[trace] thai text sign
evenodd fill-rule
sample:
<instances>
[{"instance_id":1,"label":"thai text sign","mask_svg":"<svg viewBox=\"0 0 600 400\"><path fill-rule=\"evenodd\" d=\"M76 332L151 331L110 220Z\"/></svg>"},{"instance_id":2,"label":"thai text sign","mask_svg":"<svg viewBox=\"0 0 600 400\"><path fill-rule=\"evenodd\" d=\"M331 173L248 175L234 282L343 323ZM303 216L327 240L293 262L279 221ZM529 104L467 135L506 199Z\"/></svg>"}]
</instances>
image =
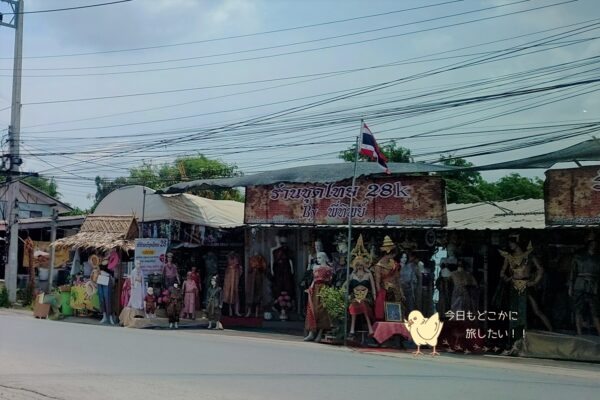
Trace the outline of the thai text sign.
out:
<instances>
[{"instance_id":1,"label":"thai text sign","mask_svg":"<svg viewBox=\"0 0 600 400\"><path fill-rule=\"evenodd\" d=\"M427 226L442 226L447 224L444 185L443 179L436 177L391 177L387 178L365 178L357 179L354 188L350 180L331 183L279 183L273 185L246 187L245 223L254 224L347 225L350 211L350 200L352 196L352 223L359 225Z\"/></svg>"},{"instance_id":2,"label":"thai text sign","mask_svg":"<svg viewBox=\"0 0 600 400\"><path fill-rule=\"evenodd\" d=\"M145 276L156 273L162 273L162 266L163 266L168 245L168 239L154 238L143 238L135 240L135 261L140 261L140 265Z\"/></svg>"},{"instance_id":3,"label":"thai text sign","mask_svg":"<svg viewBox=\"0 0 600 400\"><path fill-rule=\"evenodd\" d=\"M547 225L577 225L600 224L600 167L595 166L570 169L558 169L546 171L545 192L545 216Z\"/></svg>"}]
</instances>

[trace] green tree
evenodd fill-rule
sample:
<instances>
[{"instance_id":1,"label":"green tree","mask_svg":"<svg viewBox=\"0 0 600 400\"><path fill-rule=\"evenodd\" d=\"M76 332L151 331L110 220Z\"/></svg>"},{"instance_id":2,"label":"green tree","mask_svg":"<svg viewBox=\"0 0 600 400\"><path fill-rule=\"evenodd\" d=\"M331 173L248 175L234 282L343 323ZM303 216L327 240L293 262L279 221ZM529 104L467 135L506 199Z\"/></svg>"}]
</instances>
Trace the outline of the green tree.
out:
<instances>
[{"instance_id":1,"label":"green tree","mask_svg":"<svg viewBox=\"0 0 600 400\"><path fill-rule=\"evenodd\" d=\"M58 191L58 186L54 178L36 177L31 176L23 179L23 181L39 190L52 197L56 199L60 199L61 195Z\"/></svg>"},{"instance_id":2,"label":"green tree","mask_svg":"<svg viewBox=\"0 0 600 400\"><path fill-rule=\"evenodd\" d=\"M97 176L95 180L97 189L95 197L95 202L92 208L93 211L97 205L107 194L120 187L131 185L143 185L153 189L158 190L183 181L202 179L223 178L243 175L236 166L218 160L210 159L201 154L197 156L182 157L178 158L172 163L155 165L150 162L145 162L138 167L130 168L128 177L119 177L115 179L102 178ZM207 198L243 201L243 197L237 189L193 189L191 193Z\"/></svg>"},{"instance_id":3,"label":"green tree","mask_svg":"<svg viewBox=\"0 0 600 400\"><path fill-rule=\"evenodd\" d=\"M493 200L520 199L541 199L544 197L543 186L543 180L538 177L532 178L524 177L517 173L512 173L501 178L497 181L493 183L496 195L498 198Z\"/></svg>"},{"instance_id":4,"label":"green tree","mask_svg":"<svg viewBox=\"0 0 600 400\"><path fill-rule=\"evenodd\" d=\"M405 163L412 162L412 158L410 149L400 146L393 139L389 142L379 147L389 162L401 162ZM344 150L339 153L338 158L348 162L354 162L356 153L356 145L352 145L349 149ZM359 154L359 161L374 161L370 158Z\"/></svg>"},{"instance_id":5,"label":"green tree","mask_svg":"<svg viewBox=\"0 0 600 400\"><path fill-rule=\"evenodd\" d=\"M476 171L469 170L467 171L461 171L446 173L442 175L446 183L446 194L448 203L469 203L478 202L484 200L485 195L482 189L486 182L482 177L480 173ZM441 156L440 161L443 165L464 168L469 168L475 165L462 158L458 158L450 156Z\"/></svg>"}]
</instances>

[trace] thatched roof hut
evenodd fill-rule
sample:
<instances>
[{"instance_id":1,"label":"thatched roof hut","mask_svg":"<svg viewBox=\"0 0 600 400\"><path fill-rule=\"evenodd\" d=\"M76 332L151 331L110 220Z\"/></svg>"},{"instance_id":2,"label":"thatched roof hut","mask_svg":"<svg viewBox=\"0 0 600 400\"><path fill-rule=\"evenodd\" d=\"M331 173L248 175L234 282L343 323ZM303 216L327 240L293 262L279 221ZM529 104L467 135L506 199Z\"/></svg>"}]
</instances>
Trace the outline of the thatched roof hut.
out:
<instances>
[{"instance_id":1,"label":"thatched roof hut","mask_svg":"<svg viewBox=\"0 0 600 400\"><path fill-rule=\"evenodd\" d=\"M117 216L99 215L88 215L82 225L79 232L74 235L57 240L51 244L57 248L88 249L92 249L104 251L108 251L114 248L118 248L124 251L134 250L135 245L134 241L139 235L139 230L137 220L133 215L121 215Z\"/></svg>"}]
</instances>

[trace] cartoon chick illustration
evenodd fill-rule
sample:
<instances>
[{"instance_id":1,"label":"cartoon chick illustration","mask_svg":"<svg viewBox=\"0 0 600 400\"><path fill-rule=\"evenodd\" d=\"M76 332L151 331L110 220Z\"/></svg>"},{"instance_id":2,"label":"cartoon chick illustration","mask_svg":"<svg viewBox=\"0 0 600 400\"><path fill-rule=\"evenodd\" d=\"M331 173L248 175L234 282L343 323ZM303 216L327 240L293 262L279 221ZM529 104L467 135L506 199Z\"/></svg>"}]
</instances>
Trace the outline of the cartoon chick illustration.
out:
<instances>
[{"instance_id":1,"label":"cartoon chick illustration","mask_svg":"<svg viewBox=\"0 0 600 400\"><path fill-rule=\"evenodd\" d=\"M424 318L421 312L415 310L410 313L408 319L403 322L409 331L413 340L418 347L416 352L413 352L414 356L420 354L425 355L420 350L420 345L429 345L433 347L433 351L429 354L433 355L441 355L436 351L437 341L444 323L439 321L439 312L428 318Z\"/></svg>"}]
</instances>

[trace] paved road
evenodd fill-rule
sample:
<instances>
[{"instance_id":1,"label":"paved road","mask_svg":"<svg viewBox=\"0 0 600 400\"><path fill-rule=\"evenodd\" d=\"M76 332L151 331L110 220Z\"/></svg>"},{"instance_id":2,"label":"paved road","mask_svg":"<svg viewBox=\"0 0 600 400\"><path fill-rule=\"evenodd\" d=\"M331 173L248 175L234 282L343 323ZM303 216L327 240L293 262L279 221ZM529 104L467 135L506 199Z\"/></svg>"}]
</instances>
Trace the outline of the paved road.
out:
<instances>
[{"instance_id":1,"label":"paved road","mask_svg":"<svg viewBox=\"0 0 600 400\"><path fill-rule=\"evenodd\" d=\"M280 399L284 400L331 399L452 399L597 399L600 392L600 365L579 364L565 369L564 363L540 363L520 359L507 361L473 357L441 356L434 359L403 354L394 357L358 353L347 349L295 341L273 340L266 338L243 337L211 331L173 331L139 330L48 321L0 311L0 399L75 399L79 400L112 399L178 399L183 398L212 399Z\"/></svg>"}]
</instances>

